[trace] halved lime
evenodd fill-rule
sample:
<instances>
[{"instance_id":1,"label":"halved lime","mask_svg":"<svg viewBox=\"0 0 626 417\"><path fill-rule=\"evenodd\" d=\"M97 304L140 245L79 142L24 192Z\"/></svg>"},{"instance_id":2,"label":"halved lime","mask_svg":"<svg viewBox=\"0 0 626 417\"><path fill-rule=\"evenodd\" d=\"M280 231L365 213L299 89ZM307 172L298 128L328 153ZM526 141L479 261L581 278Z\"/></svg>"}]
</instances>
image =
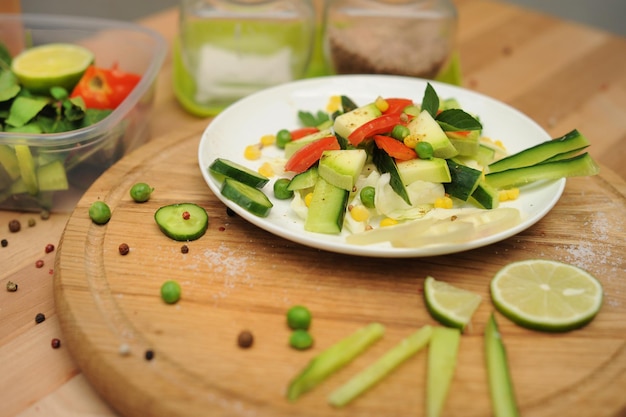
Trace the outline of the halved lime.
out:
<instances>
[{"instance_id":1,"label":"halved lime","mask_svg":"<svg viewBox=\"0 0 626 417\"><path fill-rule=\"evenodd\" d=\"M23 87L37 93L49 93L49 89L56 86L63 87L71 91L86 70L94 61L94 54L88 49L78 45L62 43L53 43L34 47L24 50L12 60L12 70L19 80Z\"/></svg>"},{"instance_id":2,"label":"halved lime","mask_svg":"<svg viewBox=\"0 0 626 417\"><path fill-rule=\"evenodd\" d=\"M529 328L553 332L566 331L581 327L590 322L601 308L603 297L602 287L598 280L586 271L573 265L545 259L533 259L511 263L501 269L491 281L491 297L497 309L516 324Z\"/></svg>"},{"instance_id":3,"label":"halved lime","mask_svg":"<svg viewBox=\"0 0 626 417\"><path fill-rule=\"evenodd\" d=\"M482 297L474 292L457 287L443 281L439 281L428 275L424 282L424 294L426 306L433 317L439 322L447 326L464 330L471 320L472 316L482 301Z\"/></svg>"}]
</instances>

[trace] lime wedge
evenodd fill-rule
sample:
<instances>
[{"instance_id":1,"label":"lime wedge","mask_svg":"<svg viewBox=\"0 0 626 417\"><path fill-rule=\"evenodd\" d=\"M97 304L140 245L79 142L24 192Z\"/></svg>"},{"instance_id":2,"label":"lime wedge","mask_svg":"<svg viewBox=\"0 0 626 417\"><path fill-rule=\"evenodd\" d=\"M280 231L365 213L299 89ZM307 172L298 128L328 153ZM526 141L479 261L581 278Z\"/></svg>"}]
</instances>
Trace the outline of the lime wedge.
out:
<instances>
[{"instance_id":1,"label":"lime wedge","mask_svg":"<svg viewBox=\"0 0 626 417\"><path fill-rule=\"evenodd\" d=\"M495 306L505 316L518 325L532 329L555 332L566 331L581 327L591 321L601 308L603 297L602 287L598 280L587 272L575 266L551 260L533 259L511 263L500 270L491 281L491 296Z\"/></svg>"},{"instance_id":2,"label":"lime wedge","mask_svg":"<svg viewBox=\"0 0 626 417\"><path fill-rule=\"evenodd\" d=\"M71 91L86 70L94 61L94 55L89 49L73 44L53 43L30 48L23 51L13 59L12 70L19 80L23 87L37 93L48 93L51 87L59 86Z\"/></svg>"},{"instance_id":3,"label":"lime wedge","mask_svg":"<svg viewBox=\"0 0 626 417\"><path fill-rule=\"evenodd\" d=\"M447 326L464 330L471 320L472 317L482 300L482 297L478 294L452 285L445 282L436 280L429 275L425 280L424 285L424 295L427 308L433 317L442 324Z\"/></svg>"}]
</instances>

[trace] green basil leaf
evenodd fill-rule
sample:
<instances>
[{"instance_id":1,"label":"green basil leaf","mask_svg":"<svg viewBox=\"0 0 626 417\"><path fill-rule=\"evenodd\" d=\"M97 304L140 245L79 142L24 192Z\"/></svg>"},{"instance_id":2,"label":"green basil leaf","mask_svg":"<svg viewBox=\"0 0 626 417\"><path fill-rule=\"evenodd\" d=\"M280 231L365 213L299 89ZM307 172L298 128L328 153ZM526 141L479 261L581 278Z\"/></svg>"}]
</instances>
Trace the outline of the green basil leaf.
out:
<instances>
[{"instance_id":1,"label":"green basil leaf","mask_svg":"<svg viewBox=\"0 0 626 417\"><path fill-rule=\"evenodd\" d=\"M11 106L9 116L5 121L5 123L14 127L20 127L26 124L34 118L50 101L46 98L36 98L21 96L16 97Z\"/></svg>"},{"instance_id":2,"label":"green basil leaf","mask_svg":"<svg viewBox=\"0 0 626 417\"><path fill-rule=\"evenodd\" d=\"M421 106L422 111L426 110L434 119L436 117L439 109L439 97L430 83L427 83L422 101Z\"/></svg>"},{"instance_id":3,"label":"green basil leaf","mask_svg":"<svg viewBox=\"0 0 626 417\"><path fill-rule=\"evenodd\" d=\"M81 127L85 127L99 122L111 114L112 110L88 109L86 109L84 118L83 118Z\"/></svg>"},{"instance_id":4,"label":"green basil leaf","mask_svg":"<svg viewBox=\"0 0 626 417\"><path fill-rule=\"evenodd\" d=\"M482 124L474 117L460 109L448 109L439 113L435 118L444 131L453 131L482 130Z\"/></svg>"},{"instance_id":5,"label":"green basil leaf","mask_svg":"<svg viewBox=\"0 0 626 417\"><path fill-rule=\"evenodd\" d=\"M0 102L4 102L12 99L17 96L21 88L18 83L17 79L13 73L9 71L0 71Z\"/></svg>"},{"instance_id":6,"label":"green basil leaf","mask_svg":"<svg viewBox=\"0 0 626 417\"><path fill-rule=\"evenodd\" d=\"M68 92L65 88L56 86L57 87L53 87L50 89L50 93L53 98L57 100L63 100L67 98L68 98L69 94Z\"/></svg>"}]
</instances>

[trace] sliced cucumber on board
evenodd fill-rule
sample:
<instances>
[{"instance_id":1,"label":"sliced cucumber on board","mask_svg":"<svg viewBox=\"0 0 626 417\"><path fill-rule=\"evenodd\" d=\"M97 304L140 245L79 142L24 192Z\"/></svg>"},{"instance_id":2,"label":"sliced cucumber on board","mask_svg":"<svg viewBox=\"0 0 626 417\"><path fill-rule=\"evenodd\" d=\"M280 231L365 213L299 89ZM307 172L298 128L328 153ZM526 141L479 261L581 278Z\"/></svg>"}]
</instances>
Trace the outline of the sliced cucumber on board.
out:
<instances>
[{"instance_id":1,"label":"sliced cucumber on board","mask_svg":"<svg viewBox=\"0 0 626 417\"><path fill-rule=\"evenodd\" d=\"M167 236L177 241L189 241L197 239L204 235L208 227L209 218L205 209L193 203L182 203L164 206L158 209L155 213L154 218L161 231Z\"/></svg>"}]
</instances>

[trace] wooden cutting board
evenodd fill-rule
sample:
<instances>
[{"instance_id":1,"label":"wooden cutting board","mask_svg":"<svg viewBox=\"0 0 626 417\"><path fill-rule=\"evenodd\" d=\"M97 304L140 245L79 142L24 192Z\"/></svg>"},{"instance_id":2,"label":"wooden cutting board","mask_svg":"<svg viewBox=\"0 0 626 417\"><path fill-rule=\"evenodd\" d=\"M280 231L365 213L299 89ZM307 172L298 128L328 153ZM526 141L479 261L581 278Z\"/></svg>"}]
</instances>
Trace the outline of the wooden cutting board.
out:
<instances>
[{"instance_id":1,"label":"wooden cutting board","mask_svg":"<svg viewBox=\"0 0 626 417\"><path fill-rule=\"evenodd\" d=\"M425 310L421 287L427 274L481 294L484 298L470 328L462 337L457 367L444 415L485 417L491 414L484 363L482 335L487 318L494 309L489 299L488 285L495 272L509 262L531 258L546 258L568 262L587 269L601 280L606 293L602 311L588 327L563 334L548 334L522 329L498 314L498 321L507 349L516 393L523 416L616 415L626 413L626 232L623 219L626 208L624 183L609 172L598 177L570 179L559 203L543 220L525 232L494 245L454 255L413 259L378 259L341 255L315 250L278 238L236 217L231 217L203 181L196 159L200 131L191 129L164 137L131 154L103 175L86 193L71 216L61 241L55 268L55 301L67 348L95 389L118 411L128 417L169 416L424 416L426 351L420 352L378 385L344 409L334 409L325 402L329 393L396 343L425 324L437 325ZM363 325L376 321L386 326L385 337L355 361L293 404L284 399L287 384L313 356ZM209 231L202 239L188 243L189 253L181 253L182 243L167 239L158 229L152 216L160 205L190 201L206 207L210 217ZM305 304L313 313L314 348L298 352L287 345L290 333L285 322L285 311L294 304ZM97 199L106 201L113 210L112 220L103 227L91 223L87 207ZM159 297L159 288L166 279L176 279L182 286L182 299L176 305L166 305ZM156 189L149 203L135 204L128 195L132 184L145 180ZM237 347L237 335L246 328L254 334L254 345L248 349ZM117 249L122 242L130 245L130 253L122 257ZM143 357L148 350L155 352L152 361Z\"/></svg>"}]
</instances>

